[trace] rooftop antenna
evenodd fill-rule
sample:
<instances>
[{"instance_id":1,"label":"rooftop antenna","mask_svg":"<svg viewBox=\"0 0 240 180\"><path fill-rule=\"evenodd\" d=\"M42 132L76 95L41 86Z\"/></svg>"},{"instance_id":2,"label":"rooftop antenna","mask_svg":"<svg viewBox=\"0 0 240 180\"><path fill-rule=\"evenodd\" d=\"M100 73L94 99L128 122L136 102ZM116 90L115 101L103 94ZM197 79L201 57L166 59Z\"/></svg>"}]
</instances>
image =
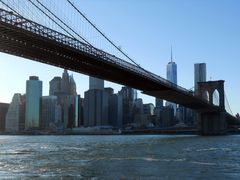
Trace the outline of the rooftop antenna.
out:
<instances>
[{"instance_id":1,"label":"rooftop antenna","mask_svg":"<svg viewBox=\"0 0 240 180\"><path fill-rule=\"evenodd\" d=\"M171 47L171 62L173 62L172 51L172 44Z\"/></svg>"}]
</instances>

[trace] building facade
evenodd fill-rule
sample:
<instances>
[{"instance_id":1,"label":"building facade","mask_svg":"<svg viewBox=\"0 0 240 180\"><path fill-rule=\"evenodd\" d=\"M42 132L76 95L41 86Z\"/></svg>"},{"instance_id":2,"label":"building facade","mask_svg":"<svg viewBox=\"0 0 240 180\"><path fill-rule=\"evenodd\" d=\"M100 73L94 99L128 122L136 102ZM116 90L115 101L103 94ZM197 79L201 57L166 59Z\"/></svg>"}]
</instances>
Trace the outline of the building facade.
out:
<instances>
[{"instance_id":1,"label":"building facade","mask_svg":"<svg viewBox=\"0 0 240 180\"><path fill-rule=\"evenodd\" d=\"M99 89L103 90L104 88L104 80L98 78L92 77L90 75L89 80L89 87L90 91L92 89Z\"/></svg>"},{"instance_id":2,"label":"building facade","mask_svg":"<svg viewBox=\"0 0 240 180\"><path fill-rule=\"evenodd\" d=\"M52 96L53 96L59 93L60 91L61 93L61 77L54 77L49 83L49 95Z\"/></svg>"},{"instance_id":3,"label":"building facade","mask_svg":"<svg viewBox=\"0 0 240 180\"><path fill-rule=\"evenodd\" d=\"M122 128L123 122L122 124L123 116L123 105L122 107L123 100L122 95L116 94L112 94L111 96L110 94L109 103L109 125L110 125L116 128Z\"/></svg>"},{"instance_id":4,"label":"building facade","mask_svg":"<svg viewBox=\"0 0 240 180\"><path fill-rule=\"evenodd\" d=\"M8 111L9 105L8 103L0 103L0 132L4 132L5 130L5 123L6 115Z\"/></svg>"},{"instance_id":5,"label":"building facade","mask_svg":"<svg viewBox=\"0 0 240 180\"><path fill-rule=\"evenodd\" d=\"M56 122L60 121L58 114L56 113L57 111L57 96L44 96L42 97L41 98L41 120L40 127L43 129L55 129L57 123Z\"/></svg>"},{"instance_id":6,"label":"building facade","mask_svg":"<svg viewBox=\"0 0 240 180\"><path fill-rule=\"evenodd\" d=\"M86 91L84 95L84 125L85 127L100 126L109 125L108 114L108 108L109 96L108 92L105 91L100 89L91 89L87 91Z\"/></svg>"},{"instance_id":7,"label":"building facade","mask_svg":"<svg viewBox=\"0 0 240 180\"><path fill-rule=\"evenodd\" d=\"M163 99L157 98L155 98L155 107L163 107Z\"/></svg>"},{"instance_id":8,"label":"building facade","mask_svg":"<svg viewBox=\"0 0 240 180\"><path fill-rule=\"evenodd\" d=\"M197 83L200 82L206 82L206 63L197 63L195 64L194 65L194 87L196 94L197 92L197 87L198 87Z\"/></svg>"},{"instance_id":9,"label":"building facade","mask_svg":"<svg viewBox=\"0 0 240 180\"><path fill-rule=\"evenodd\" d=\"M137 95L136 90L130 87L128 87L124 86L124 88L123 86L120 92L119 90L119 94L122 96L123 100L123 125L125 125L133 123L134 119L134 103L137 97Z\"/></svg>"},{"instance_id":10,"label":"building facade","mask_svg":"<svg viewBox=\"0 0 240 180\"><path fill-rule=\"evenodd\" d=\"M171 60L167 65L167 80L176 85L177 85L177 64L173 61L172 54L172 48L171 50ZM174 103L170 102L166 102L166 106L170 106L174 109L174 113L176 113L177 105Z\"/></svg>"},{"instance_id":11,"label":"building facade","mask_svg":"<svg viewBox=\"0 0 240 180\"><path fill-rule=\"evenodd\" d=\"M8 111L6 115L6 119L5 130L7 132L18 132L24 130L25 111L25 97L18 93L17 93L13 96L11 104L9 106Z\"/></svg>"},{"instance_id":12,"label":"building facade","mask_svg":"<svg viewBox=\"0 0 240 180\"><path fill-rule=\"evenodd\" d=\"M42 83L37 76L30 76L29 80L27 80L26 85L26 101L25 120L25 128L28 129L35 128L39 128L40 126L40 99L42 95Z\"/></svg>"}]
</instances>

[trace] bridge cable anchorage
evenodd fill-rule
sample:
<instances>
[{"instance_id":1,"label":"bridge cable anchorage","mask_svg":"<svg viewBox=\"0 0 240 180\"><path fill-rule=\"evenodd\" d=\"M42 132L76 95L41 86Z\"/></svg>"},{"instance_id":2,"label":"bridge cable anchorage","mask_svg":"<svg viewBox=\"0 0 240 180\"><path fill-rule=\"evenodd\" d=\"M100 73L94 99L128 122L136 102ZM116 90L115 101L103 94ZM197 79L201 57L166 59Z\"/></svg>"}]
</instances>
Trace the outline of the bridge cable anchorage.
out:
<instances>
[{"instance_id":1,"label":"bridge cable anchorage","mask_svg":"<svg viewBox=\"0 0 240 180\"><path fill-rule=\"evenodd\" d=\"M66 1L83 17L94 29L98 32L112 45L121 53L134 64L139 68L141 69L150 76L157 80L159 80L158 78L151 73L145 69L143 68L131 58L125 53L116 45L101 31L96 27L97 26L93 24L81 11L69 0Z\"/></svg>"},{"instance_id":2,"label":"bridge cable anchorage","mask_svg":"<svg viewBox=\"0 0 240 180\"><path fill-rule=\"evenodd\" d=\"M58 17L52 12L43 4L38 0L36 0L40 5L52 15L63 24L69 29L76 35L81 39L89 45L92 46L94 46L90 44L86 39L81 36L74 30L62 20Z\"/></svg>"}]
</instances>

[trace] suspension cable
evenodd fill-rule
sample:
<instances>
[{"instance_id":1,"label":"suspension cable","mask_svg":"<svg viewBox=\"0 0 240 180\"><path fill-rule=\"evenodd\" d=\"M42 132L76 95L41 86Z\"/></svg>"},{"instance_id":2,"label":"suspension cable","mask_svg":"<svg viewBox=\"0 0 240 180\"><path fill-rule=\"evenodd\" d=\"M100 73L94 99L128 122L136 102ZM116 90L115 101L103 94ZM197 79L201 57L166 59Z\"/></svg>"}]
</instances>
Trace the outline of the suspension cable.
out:
<instances>
[{"instance_id":1,"label":"suspension cable","mask_svg":"<svg viewBox=\"0 0 240 180\"><path fill-rule=\"evenodd\" d=\"M52 15L63 24L69 29L76 35L85 42L89 45L92 46L86 39L81 36L74 30L63 21L52 12L43 4L38 0L36 0L40 5Z\"/></svg>"},{"instance_id":2,"label":"suspension cable","mask_svg":"<svg viewBox=\"0 0 240 180\"><path fill-rule=\"evenodd\" d=\"M233 113L230 106L226 93L225 94L224 92L226 101L228 107L229 107L230 112L233 116Z\"/></svg>"},{"instance_id":3,"label":"suspension cable","mask_svg":"<svg viewBox=\"0 0 240 180\"><path fill-rule=\"evenodd\" d=\"M73 3L69 0L66 1L82 16L94 29L98 32L112 45L120 52L132 62L138 67L142 69L144 69L132 59L125 53L116 45L102 32L87 18Z\"/></svg>"},{"instance_id":4,"label":"suspension cable","mask_svg":"<svg viewBox=\"0 0 240 180\"><path fill-rule=\"evenodd\" d=\"M0 0L0 2L8 8L13 12L19 16L19 17L24 18L21 14L7 4L2 0ZM34 26L35 26L37 25L31 22L30 23ZM44 30L40 29L41 32L44 32L42 31Z\"/></svg>"},{"instance_id":5,"label":"suspension cable","mask_svg":"<svg viewBox=\"0 0 240 180\"><path fill-rule=\"evenodd\" d=\"M24 17L15 10L7 4L2 0L0 0L0 2L6 6L6 7L10 9L15 13L21 17Z\"/></svg>"},{"instance_id":6,"label":"suspension cable","mask_svg":"<svg viewBox=\"0 0 240 180\"><path fill-rule=\"evenodd\" d=\"M28 0L29 2L39 10L51 20L64 31L73 38L76 39L76 38L63 27L57 22L52 18L45 12L35 4L32 0Z\"/></svg>"}]
</instances>

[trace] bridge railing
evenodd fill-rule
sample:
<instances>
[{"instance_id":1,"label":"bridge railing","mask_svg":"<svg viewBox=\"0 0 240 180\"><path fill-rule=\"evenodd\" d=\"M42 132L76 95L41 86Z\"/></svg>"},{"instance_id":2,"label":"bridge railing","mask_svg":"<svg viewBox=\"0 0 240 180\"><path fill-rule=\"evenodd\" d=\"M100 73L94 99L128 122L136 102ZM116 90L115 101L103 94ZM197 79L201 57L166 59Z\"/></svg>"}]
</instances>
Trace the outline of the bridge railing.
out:
<instances>
[{"instance_id":1,"label":"bridge railing","mask_svg":"<svg viewBox=\"0 0 240 180\"><path fill-rule=\"evenodd\" d=\"M86 53L90 55L94 56L99 60L106 61L112 64L116 64L126 70L126 69L151 80L153 80L157 82L158 83L163 84L171 88L173 88L177 90L181 90L183 92L193 96L192 92L167 80L142 68L139 66L130 63L113 55L82 42L77 39L73 37L68 36L64 34L51 29L32 21L14 13L0 8L0 21L14 26L25 30L36 34L41 36L58 42L76 49L80 50L80 52Z\"/></svg>"}]
</instances>

